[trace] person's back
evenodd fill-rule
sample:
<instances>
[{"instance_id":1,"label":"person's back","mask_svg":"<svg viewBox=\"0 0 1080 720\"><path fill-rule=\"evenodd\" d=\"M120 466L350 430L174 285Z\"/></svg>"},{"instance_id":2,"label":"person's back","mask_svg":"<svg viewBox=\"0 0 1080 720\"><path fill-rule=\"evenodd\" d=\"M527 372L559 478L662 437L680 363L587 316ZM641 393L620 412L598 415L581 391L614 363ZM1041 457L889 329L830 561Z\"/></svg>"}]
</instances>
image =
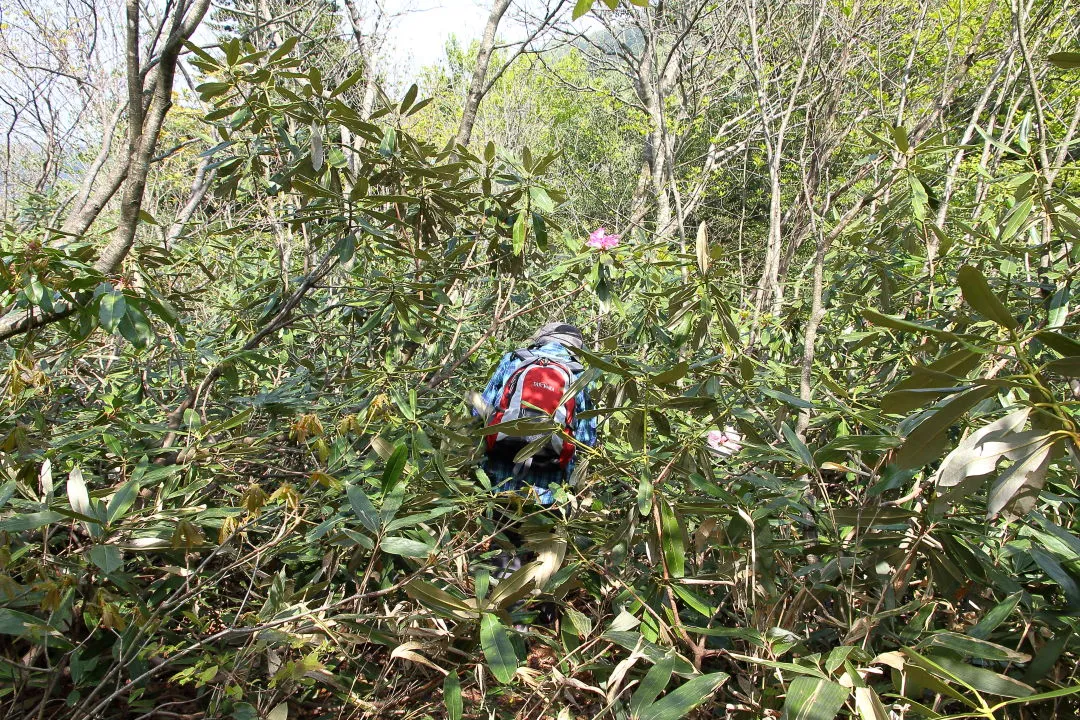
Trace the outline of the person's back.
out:
<instances>
[{"instance_id":1,"label":"person's back","mask_svg":"<svg viewBox=\"0 0 1080 720\"><path fill-rule=\"evenodd\" d=\"M540 505L550 505L554 500L553 486L567 483L576 465L576 446L594 446L596 441L596 418L581 418L580 414L592 408L587 387L582 388L562 406L557 406L563 392L579 378L583 369L572 351L583 345L582 333L575 326L564 323L550 323L536 332L527 348L505 354L483 393L483 398L491 413L486 419L488 425L534 415L550 417L563 426L573 442L566 442L557 434L532 457L515 462L515 455L533 438L513 438L501 434L488 436L485 458L482 466L496 491L520 491L532 488Z\"/></svg>"}]
</instances>

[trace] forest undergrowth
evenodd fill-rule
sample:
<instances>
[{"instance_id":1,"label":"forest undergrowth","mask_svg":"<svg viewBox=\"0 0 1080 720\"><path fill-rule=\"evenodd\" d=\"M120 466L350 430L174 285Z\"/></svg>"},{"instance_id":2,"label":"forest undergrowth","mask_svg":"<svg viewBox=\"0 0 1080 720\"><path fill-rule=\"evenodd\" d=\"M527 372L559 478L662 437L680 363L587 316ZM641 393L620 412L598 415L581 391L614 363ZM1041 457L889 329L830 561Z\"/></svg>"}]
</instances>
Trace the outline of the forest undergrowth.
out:
<instances>
[{"instance_id":1,"label":"forest undergrowth","mask_svg":"<svg viewBox=\"0 0 1080 720\"><path fill-rule=\"evenodd\" d=\"M198 0L150 10L127 2L120 107L97 141L66 159L49 145L39 184L7 146L0 266L0 336L5 339L0 411L0 712L10 718L630 718L1038 718L1076 715L1080 556L1077 492L1080 359L1074 290L1080 259L1078 24L1071 3L908 4L911 15L862 2L740 6L735 18L702 2L591 10L598 28L549 53L451 49L450 60L395 97L346 44L372 38L338 30L355 7L283 9L247 28L244 2L211 13L214 44L193 42L210 4ZM522 420L486 429L470 414L469 393L482 389L498 359L551 319L578 323L599 434L549 511L522 497L494 493L479 465L485 433L560 433L555 424ZM508 518L518 522L533 560L501 582L492 578ZM599 245L585 240L600 225L621 237ZM535 620L541 602L556 604L554 623Z\"/></svg>"}]
</instances>

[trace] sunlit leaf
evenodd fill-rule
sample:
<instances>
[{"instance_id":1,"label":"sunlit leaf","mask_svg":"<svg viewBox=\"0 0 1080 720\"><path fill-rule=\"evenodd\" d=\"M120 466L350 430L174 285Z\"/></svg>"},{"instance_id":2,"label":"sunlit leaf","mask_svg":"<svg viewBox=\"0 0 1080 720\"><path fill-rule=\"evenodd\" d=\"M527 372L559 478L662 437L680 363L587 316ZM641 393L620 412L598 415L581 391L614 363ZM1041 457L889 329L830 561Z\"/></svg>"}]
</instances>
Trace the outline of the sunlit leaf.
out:
<instances>
[{"instance_id":1,"label":"sunlit leaf","mask_svg":"<svg viewBox=\"0 0 1080 720\"><path fill-rule=\"evenodd\" d=\"M667 686L670 681L674 666L674 655L668 655L653 665L631 697L630 704L630 709L633 714L640 715L642 710L652 704L659 695Z\"/></svg>"},{"instance_id":2,"label":"sunlit leaf","mask_svg":"<svg viewBox=\"0 0 1080 720\"><path fill-rule=\"evenodd\" d=\"M387 461L381 480L381 484L383 493L389 492L400 480L404 470L408 457L408 448L403 444L399 444L394 448L394 452Z\"/></svg>"},{"instance_id":3,"label":"sunlit leaf","mask_svg":"<svg viewBox=\"0 0 1080 720\"><path fill-rule=\"evenodd\" d=\"M518 659L510 640L509 634L506 629L494 615L486 613L481 617L480 635L483 652L489 669L494 677L501 683L509 683L514 677L518 663Z\"/></svg>"},{"instance_id":4,"label":"sunlit leaf","mask_svg":"<svg viewBox=\"0 0 1080 720\"><path fill-rule=\"evenodd\" d=\"M451 670L445 677L443 685L443 696L448 720L462 720L463 705L462 690L459 677L456 670Z\"/></svg>"},{"instance_id":5,"label":"sunlit leaf","mask_svg":"<svg viewBox=\"0 0 1080 720\"><path fill-rule=\"evenodd\" d=\"M679 720L686 717L692 710L706 701L713 692L728 680L729 676L721 671L693 678L666 695L661 699L642 709L638 715L639 720Z\"/></svg>"},{"instance_id":6,"label":"sunlit leaf","mask_svg":"<svg viewBox=\"0 0 1080 720\"><path fill-rule=\"evenodd\" d=\"M668 370L655 374L649 378L649 382L659 385L671 384L686 376L690 366L685 362L680 362Z\"/></svg>"},{"instance_id":7,"label":"sunlit leaf","mask_svg":"<svg viewBox=\"0 0 1080 720\"><path fill-rule=\"evenodd\" d=\"M992 385L968 390L952 398L939 408L933 411L913 430L907 436L895 459L897 465L902 468L917 468L937 457L946 431L975 405L995 393L996 389Z\"/></svg>"},{"instance_id":8,"label":"sunlit leaf","mask_svg":"<svg viewBox=\"0 0 1080 720\"><path fill-rule=\"evenodd\" d=\"M801 676L794 679L789 686L782 717L786 720L833 720L848 698L849 690L830 680Z\"/></svg>"},{"instance_id":9,"label":"sunlit leaf","mask_svg":"<svg viewBox=\"0 0 1080 720\"><path fill-rule=\"evenodd\" d=\"M994 661L1027 663L1032 656L980 639L950 632L940 632L932 635L920 642L919 648L924 651L936 647L946 648L966 657Z\"/></svg>"},{"instance_id":10,"label":"sunlit leaf","mask_svg":"<svg viewBox=\"0 0 1080 720\"><path fill-rule=\"evenodd\" d=\"M431 584L418 579L413 579L406 584L405 591L410 597L432 610L442 617L464 619L476 619L476 610L468 605L468 604Z\"/></svg>"},{"instance_id":11,"label":"sunlit leaf","mask_svg":"<svg viewBox=\"0 0 1080 720\"><path fill-rule=\"evenodd\" d=\"M388 536L383 538L380 544L380 548L386 553L408 557L421 558L425 558L433 552L433 548L421 542L408 538L396 536Z\"/></svg>"},{"instance_id":12,"label":"sunlit leaf","mask_svg":"<svg viewBox=\"0 0 1080 720\"><path fill-rule=\"evenodd\" d=\"M1080 68L1080 52L1063 51L1050 54L1047 58L1050 63L1060 68L1067 69L1075 69Z\"/></svg>"},{"instance_id":13,"label":"sunlit leaf","mask_svg":"<svg viewBox=\"0 0 1080 720\"><path fill-rule=\"evenodd\" d=\"M405 114L416 100L418 93L418 87L415 83L410 85L399 107L399 113Z\"/></svg>"},{"instance_id":14,"label":"sunlit leaf","mask_svg":"<svg viewBox=\"0 0 1080 720\"><path fill-rule=\"evenodd\" d=\"M1023 457L1001 473L991 489L987 504L987 517L992 518L1012 503L1025 497L1029 498L1028 506L1019 511L1023 515L1030 507L1031 495L1037 495L1042 488L1051 458L1053 442L1030 442L1029 448Z\"/></svg>"},{"instance_id":15,"label":"sunlit leaf","mask_svg":"<svg viewBox=\"0 0 1080 720\"><path fill-rule=\"evenodd\" d=\"M88 554L91 560L104 574L108 575L121 568L123 564L123 560L121 552L119 548L113 545L99 545L91 547Z\"/></svg>"},{"instance_id":16,"label":"sunlit leaf","mask_svg":"<svg viewBox=\"0 0 1080 720\"><path fill-rule=\"evenodd\" d=\"M885 708L880 698L872 688L868 687L856 687L853 689L856 708L861 720L891 720L891 715Z\"/></svg>"},{"instance_id":17,"label":"sunlit leaf","mask_svg":"<svg viewBox=\"0 0 1080 720\"><path fill-rule=\"evenodd\" d=\"M123 516L131 506L136 498L139 488L139 484L137 480L133 479L121 486L121 487L108 502L106 512L107 522L112 523Z\"/></svg>"},{"instance_id":18,"label":"sunlit leaf","mask_svg":"<svg viewBox=\"0 0 1080 720\"><path fill-rule=\"evenodd\" d=\"M965 301L981 314L1008 329L1014 329L1019 326L1017 322L994 293L990 289L985 276L977 269L969 265L964 265L958 272L958 279Z\"/></svg>"},{"instance_id":19,"label":"sunlit leaf","mask_svg":"<svg viewBox=\"0 0 1080 720\"><path fill-rule=\"evenodd\" d=\"M1000 673L984 668L974 666L946 655L936 654L932 656L919 654L907 648L904 653L915 663L946 681L961 683L980 692L1011 698L1023 697L1033 694L1033 689L1026 684Z\"/></svg>"},{"instance_id":20,"label":"sunlit leaf","mask_svg":"<svg viewBox=\"0 0 1080 720\"><path fill-rule=\"evenodd\" d=\"M376 533L379 529L379 524L378 513L362 489L357 485L349 485L347 488L347 497L354 512L362 524L369 532Z\"/></svg>"},{"instance_id":21,"label":"sunlit leaf","mask_svg":"<svg viewBox=\"0 0 1080 720\"><path fill-rule=\"evenodd\" d=\"M18 514L0 520L0 532L7 532L14 533L35 530L45 526L66 519L65 515L52 511L41 511L32 513Z\"/></svg>"},{"instance_id":22,"label":"sunlit leaf","mask_svg":"<svg viewBox=\"0 0 1080 720\"><path fill-rule=\"evenodd\" d=\"M574 6L572 14L572 19L577 20L590 10L595 0L577 0Z\"/></svg>"},{"instance_id":23,"label":"sunlit leaf","mask_svg":"<svg viewBox=\"0 0 1080 720\"><path fill-rule=\"evenodd\" d=\"M527 230L526 220L524 212L519 212L515 221L512 232L513 252L514 255L521 255L524 249Z\"/></svg>"},{"instance_id":24,"label":"sunlit leaf","mask_svg":"<svg viewBox=\"0 0 1080 720\"><path fill-rule=\"evenodd\" d=\"M122 292L113 290L101 296L99 308L99 317L102 327L105 331L110 333L116 330L127 311L127 304L124 296Z\"/></svg>"},{"instance_id":25,"label":"sunlit leaf","mask_svg":"<svg viewBox=\"0 0 1080 720\"><path fill-rule=\"evenodd\" d=\"M667 501L661 501L660 506L663 535L661 541L668 569L674 578L682 578L685 574L685 567L686 561L683 534L675 509Z\"/></svg>"},{"instance_id":26,"label":"sunlit leaf","mask_svg":"<svg viewBox=\"0 0 1080 720\"><path fill-rule=\"evenodd\" d=\"M396 130L392 127L387 127L384 132L379 148L380 154L387 158L393 155L396 145Z\"/></svg>"},{"instance_id":27,"label":"sunlit leaf","mask_svg":"<svg viewBox=\"0 0 1080 720\"><path fill-rule=\"evenodd\" d=\"M958 444L956 448L947 455L935 475L935 482L942 488L950 488L958 484L968 477L982 475L992 472L1001 458L1006 454L1032 442L1034 438L1020 432L1026 423L1031 409L1022 408L973 432Z\"/></svg>"},{"instance_id":28,"label":"sunlit leaf","mask_svg":"<svg viewBox=\"0 0 1080 720\"><path fill-rule=\"evenodd\" d=\"M930 335L950 340L959 339L952 333L901 318L885 315L869 309L865 309L861 313L866 320L876 325L921 335Z\"/></svg>"}]
</instances>

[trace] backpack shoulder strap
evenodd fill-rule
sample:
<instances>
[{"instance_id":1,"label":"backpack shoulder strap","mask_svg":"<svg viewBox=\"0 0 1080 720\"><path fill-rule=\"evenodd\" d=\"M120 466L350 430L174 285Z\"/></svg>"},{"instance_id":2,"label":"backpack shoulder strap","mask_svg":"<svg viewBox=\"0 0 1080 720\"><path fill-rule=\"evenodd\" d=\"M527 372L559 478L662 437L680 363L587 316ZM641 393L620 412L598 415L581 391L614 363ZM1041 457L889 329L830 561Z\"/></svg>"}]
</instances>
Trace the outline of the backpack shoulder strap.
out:
<instances>
[{"instance_id":1,"label":"backpack shoulder strap","mask_svg":"<svg viewBox=\"0 0 1080 720\"><path fill-rule=\"evenodd\" d=\"M524 348L513 351L512 356L524 364L530 362L539 358L539 355L528 348Z\"/></svg>"}]
</instances>

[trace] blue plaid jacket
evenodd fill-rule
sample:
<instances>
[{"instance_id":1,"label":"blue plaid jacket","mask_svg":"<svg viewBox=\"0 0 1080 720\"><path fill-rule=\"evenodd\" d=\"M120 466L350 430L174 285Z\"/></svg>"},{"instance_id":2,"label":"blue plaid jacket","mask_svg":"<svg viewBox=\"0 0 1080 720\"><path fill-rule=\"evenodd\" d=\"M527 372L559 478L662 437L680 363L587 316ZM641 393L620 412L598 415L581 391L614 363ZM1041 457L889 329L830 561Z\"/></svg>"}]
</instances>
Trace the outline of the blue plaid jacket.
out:
<instances>
[{"instance_id":1,"label":"blue plaid jacket","mask_svg":"<svg viewBox=\"0 0 1080 720\"><path fill-rule=\"evenodd\" d=\"M513 463L501 459L486 457L482 466L496 491L519 491L531 487L535 490L538 502L546 506L555 502L552 486L565 483L573 473L575 462L573 458L565 472L531 470L522 481L513 478ZM575 397L575 418L573 424L573 432L576 445L595 446L597 439L597 422L595 417L582 419L579 414L592 408L588 387L584 387ZM482 395L488 406L493 407L497 404L500 392L508 379L523 362L512 353L503 356ZM530 350L536 354L564 361L573 359L571 354L562 344L548 343ZM479 415L477 410L473 408L473 415Z\"/></svg>"}]
</instances>

